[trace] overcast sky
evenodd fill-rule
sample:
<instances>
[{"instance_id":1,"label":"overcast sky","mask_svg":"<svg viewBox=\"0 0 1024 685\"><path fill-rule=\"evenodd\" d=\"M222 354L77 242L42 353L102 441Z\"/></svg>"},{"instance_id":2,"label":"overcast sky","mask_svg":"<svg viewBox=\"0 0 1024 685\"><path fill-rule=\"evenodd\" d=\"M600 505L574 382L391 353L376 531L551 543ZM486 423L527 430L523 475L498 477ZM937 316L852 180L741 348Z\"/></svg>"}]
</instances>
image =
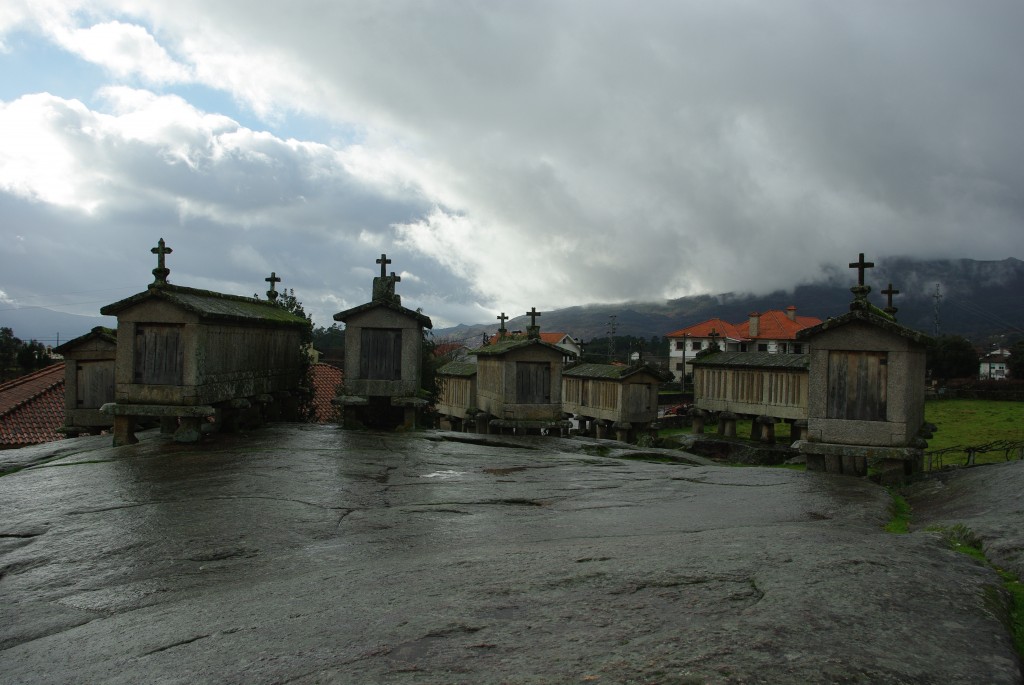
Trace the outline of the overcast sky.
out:
<instances>
[{"instance_id":1,"label":"overcast sky","mask_svg":"<svg viewBox=\"0 0 1024 685\"><path fill-rule=\"evenodd\" d=\"M335 312L366 302L381 251L391 257L405 306L422 308L438 326L494 321L496 313L731 291L757 293L817 281L858 256L997 259L1024 256L1024 9L1021 0L615 2L539 0L344 1L184 0L3 0L0 17L0 308L39 305L86 315L146 287L156 263L150 249L161 236L174 251L167 259L172 283L246 295L267 290L264 279L274 270L323 326Z\"/></svg>"}]
</instances>

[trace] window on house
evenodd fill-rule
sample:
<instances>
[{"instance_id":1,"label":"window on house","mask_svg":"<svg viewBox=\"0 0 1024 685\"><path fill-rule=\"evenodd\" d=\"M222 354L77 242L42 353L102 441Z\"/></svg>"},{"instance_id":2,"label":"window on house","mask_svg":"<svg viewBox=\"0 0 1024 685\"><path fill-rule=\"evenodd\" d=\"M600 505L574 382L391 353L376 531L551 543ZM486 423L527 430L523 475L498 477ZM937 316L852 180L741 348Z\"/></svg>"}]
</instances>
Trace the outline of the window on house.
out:
<instances>
[{"instance_id":1,"label":"window on house","mask_svg":"<svg viewBox=\"0 0 1024 685\"><path fill-rule=\"evenodd\" d=\"M699 351L702 349L702 345L701 341L693 341L691 344L691 351Z\"/></svg>"},{"instance_id":2,"label":"window on house","mask_svg":"<svg viewBox=\"0 0 1024 685\"><path fill-rule=\"evenodd\" d=\"M803 344L799 343L793 343L791 346L791 352L794 354L803 354Z\"/></svg>"},{"instance_id":3,"label":"window on house","mask_svg":"<svg viewBox=\"0 0 1024 685\"><path fill-rule=\"evenodd\" d=\"M676 351L681 351L685 350L685 341L676 341L675 346Z\"/></svg>"},{"instance_id":4,"label":"window on house","mask_svg":"<svg viewBox=\"0 0 1024 685\"><path fill-rule=\"evenodd\" d=\"M768 350L768 344L766 343L759 343L757 346L757 351L760 352L767 352Z\"/></svg>"}]
</instances>

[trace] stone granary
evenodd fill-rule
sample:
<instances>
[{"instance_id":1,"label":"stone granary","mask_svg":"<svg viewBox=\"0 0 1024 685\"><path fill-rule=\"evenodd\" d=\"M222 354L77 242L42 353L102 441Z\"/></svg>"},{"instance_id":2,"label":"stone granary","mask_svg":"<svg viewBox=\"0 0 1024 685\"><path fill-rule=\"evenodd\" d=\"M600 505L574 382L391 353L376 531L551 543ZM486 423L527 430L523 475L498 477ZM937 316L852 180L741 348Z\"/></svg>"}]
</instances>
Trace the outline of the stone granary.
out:
<instances>
[{"instance_id":1,"label":"stone granary","mask_svg":"<svg viewBox=\"0 0 1024 685\"><path fill-rule=\"evenodd\" d=\"M611 429L619 441L633 441L658 419L658 384L671 380L672 376L647 365L622 366L599 364L581 364L563 371L562 378L563 412L575 414L579 422L581 433L601 438L607 438Z\"/></svg>"},{"instance_id":2,"label":"stone granary","mask_svg":"<svg viewBox=\"0 0 1024 685\"><path fill-rule=\"evenodd\" d=\"M464 361L452 361L437 370L438 398L436 405L437 412L452 430L460 431L467 427L467 422L472 420L477 412L476 404L477 390L477 363Z\"/></svg>"},{"instance_id":3,"label":"stone granary","mask_svg":"<svg viewBox=\"0 0 1024 685\"><path fill-rule=\"evenodd\" d=\"M851 288L855 298L848 313L801 332L798 337L809 344L808 439L799 443L800 451L807 455L807 469L866 476L870 466L880 471L883 482L895 482L922 469L925 438L929 434L924 422L925 373L927 336L897 324L890 299L886 312L868 303L869 286L864 285L864 269L874 266L861 256L858 262L849 265L859 270L858 286Z\"/></svg>"},{"instance_id":4,"label":"stone granary","mask_svg":"<svg viewBox=\"0 0 1024 685\"><path fill-rule=\"evenodd\" d=\"M100 411L102 405L115 401L115 364L117 345L117 330L96 326L89 333L69 341L54 349L65 358L65 409L64 432L70 436L86 433L96 434L113 426L113 417Z\"/></svg>"},{"instance_id":5,"label":"stone granary","mask_svg":"<svg viewBox=\"0 0 1024 685\"><path fill-rule=\"evenodd\" d=\"M357 421L364 425L377 428L415 427L417 413L427 405L422 386L423 329L432 329L430 317L401 306L401 297L395 293L395 285L402 280L394 272L387 276L386 267L392 262L383 254L377 261L381 268L381 276L373 278L373 294L370 302L335 314L333 319L345 323L345 346L344 393L334 400L342 409L344 422Z\"/></svg>"},{"instance_id":6,"label":"stone granary","mask_svg":"<svg viewBox=\"0 0 1024 685\"><path fill-rule=\"evenodd\" d=\"M799 431L806 432L809 358L807 354L779 354L764 352L732 352L727 351L709 355L693 362L694 374L694 402L693 423L695 432L703 432L704 411L719 412L718 431L726 437L734 437L736 420L745 416L754 419L752 438L768 442L774 442L774 426L779 420L794 423Z\"/></svg>"},{"instance_id":7,"label":"stone granary","mask_svg":"<svg viewBox=\"0 0 1024 685\"><path fill-rule=\"evenodd\" d=\"M153 270L155 281L143 292L102 308L100 313L118 317L114 402L103 406L114 418L114 445L135 443L135 421L143 417L159 417L163 432L174 432L175 440L192 443L200 438L200 426L208 416L216 416L220 425L230 429L240 411L256 413L258 419L294 414L303 380L302 335L309 321L270 302L168 284L164 256L171 251L161 239L153 252L158 255L158 268Z\"/></svg>"},{"instance_id":8,"label":"stone granary","mask_svg":"<svg viewBox=\"0 0 1024 685\"><path fill-rule=\"evenodd\" d=\"M534 309L526 314L532 318L525 338L506 338L504 327L500 330L499 342L470 351L478 358L476 403L478 428L485 426L488 431L511 429L521 431L564 430L568 428L568 422L564 420L561 397L563 360L566 350L541 340L535 317L542 315Z\"/></svg>"}]
</instances>

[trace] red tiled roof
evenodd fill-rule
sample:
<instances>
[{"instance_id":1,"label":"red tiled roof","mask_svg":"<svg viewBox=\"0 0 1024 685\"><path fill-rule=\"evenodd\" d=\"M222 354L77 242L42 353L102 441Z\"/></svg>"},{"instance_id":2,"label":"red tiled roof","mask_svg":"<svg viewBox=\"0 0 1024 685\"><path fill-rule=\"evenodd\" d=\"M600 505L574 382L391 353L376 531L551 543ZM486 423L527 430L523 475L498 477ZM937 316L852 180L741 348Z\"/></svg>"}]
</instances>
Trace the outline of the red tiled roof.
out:
<instances>
[{"instance_id":1,"label":"red tiled roof","mask_svg":"<svg viewBox=\"0 0 1024 685\"><path fill-rule=\"evenodd\" d=\"M333 422L336 418L336 407L330 402L337 394L338 386L343 382L343 370L335 366L320 362L312 365L311 374L313 389L313 406L315 421L319 423L326 423Z\"/></svg>"},{"instance_id":2,"label":"red tiled roof","mask_svg":"<svg viewBox=\"0 0 1024 685\"><path fill-rule=\"evenodd\" d=\"M745 338L752 339L787 340L794 340L798 331L821 324L821 320L815 317L795 316L793 321L789 318L786 312L779 310L770 310L759 315L758 334L750 337L750 324L749 320L738 326L739 331Z\"/></svg>"},{"instance_id":3,"label":"red tiled roof","mask_svg":"<svg viewBox=\"0 0 1024 685\"><path fill-rule=\"evenodd\" d=\"M65 364L61 362L0 385L0 447L18 447L43 443L61 439L65 436L57 430L63 426L65 417L64 394L64 374Z\"/></svg>"},{"instance_id":4,"label":"red tiled roof","mask_svg":"<svg viewBox=\"0 0 1024 685\"><path fill-rule=\"evenodd\" d=\"M713 330L721 337L725 337L742 340L746 338L736 325L727 322L719 318L714 318L670 333L665 337L682 338L684 335L695 338L708 338Z\"/></svg>"}]
</instances>

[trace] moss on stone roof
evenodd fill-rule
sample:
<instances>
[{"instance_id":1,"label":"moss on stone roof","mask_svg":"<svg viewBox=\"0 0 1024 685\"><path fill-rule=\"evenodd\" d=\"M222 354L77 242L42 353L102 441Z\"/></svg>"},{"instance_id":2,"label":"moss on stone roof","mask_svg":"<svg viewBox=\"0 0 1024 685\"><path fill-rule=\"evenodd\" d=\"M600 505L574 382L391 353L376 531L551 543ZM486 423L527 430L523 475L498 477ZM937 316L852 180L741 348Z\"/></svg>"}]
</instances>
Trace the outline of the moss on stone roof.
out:
<instances>
[{"instance_id":1,"label":"moss on stone roof","mask_svg":"<svg viewBox=\"0 0 1024 685\"><path fill-rule=\"evenodd\" d=\"M176 305L204 319L222 320L246 323L258 322L269 325L292 327L302 327L310 325L306 319L290 312L273 303L247 297L231 295L169 284L153 284L145 291L101 308L101 314L114 315L149 299L160 299Z\"/></svg>"},{"instance_id":2,"label":"moss on stone roof","mask_svg":"<svg viewBox=\"0 0 1024 685\"><path fill-rule=\"evenodd\" d=\"M668 376L657 369L645 365L637 366L624 366L590 363L583 363L563 371L563 376L583 378L599 378L615 380L620 380L642 372L650 374L659 380L668 380Z\"/></svg>"},{"instance_id":3,"label":"moss on stone roof","mask_svg":"<svg viewBox=\"0 0 1024 685\"><path fill-rule=\"evenodd\" d=\"M923 333L906 327L896 322L894 318L883 312L879 315L875 313L876 308L867 310L859 309L850 311L838 317L828 319L820 324L803 330L797 333L797 338L801 340L807 340L825 331L841 327L857 321L863 322L926 346L931 341L930 337Z\"/></svg>"},{"instance_id":4,"label":"moss on stone roof","mask_svg":"<svg viewBox=\"0 0 1024 685\"><path fill-rule=\"evenodd\" d=\"M116 337L117 333L116 329L100 326L92 328L90 332L66 342L53 349L61 354L77 346L90 340L97 339L103 340L112 344L116 344Z\"/></svg>"},{"instance_id":5,"label":"moss on stone roof","mask_svg":"<svg viewBox=\"0 0 1024 685\"><path fill-rule=\"evenodd\" d=\"M761 368L798 369L807 370L809 362L809 354L779 354L764 352L745 352L723 351L693 360L692 365L699 366Z\"/></svg>"},{"instance_id":6,"label":"moss on stone roof","mask_svg":"<svg viewBox=\"0 0 1024 685\"><path fill-rule=\"evenodd\" d=\"M344 322L353 315L376 308L381 307L400 313L411 318L416 319L421 326L428 329L432 329L432 322L430 318L420 312L409 309L389 300L381 299L377 299L332 315L334 320Z\"/></svg>"},{"instance_id":7,"label":"moss on stone roof","mask_svg":"<svg viewBox=\"0 0 1024 685\"><path fill-rule=\"evenodd\" d=\"M451 376L468 377L475 375L477 372L477 364L470 362L453 361L439 368L436 373L439 375Z\"/></svg>"},{"instance_id":8,"label":"moss on stone roof","mask_svg":"<svg viewBox=\"0 0 1024 685\"><path fill-rule=\"evenodd\" d=\"M517 349L533 346L541 346L556 351L563 356L572 353L564 348L548 343L538 339L517 339L515 340L506 340L493 344L470 350L468 354L480 356L497 356L502 355Z\"/></svg>"}]
</instances>

